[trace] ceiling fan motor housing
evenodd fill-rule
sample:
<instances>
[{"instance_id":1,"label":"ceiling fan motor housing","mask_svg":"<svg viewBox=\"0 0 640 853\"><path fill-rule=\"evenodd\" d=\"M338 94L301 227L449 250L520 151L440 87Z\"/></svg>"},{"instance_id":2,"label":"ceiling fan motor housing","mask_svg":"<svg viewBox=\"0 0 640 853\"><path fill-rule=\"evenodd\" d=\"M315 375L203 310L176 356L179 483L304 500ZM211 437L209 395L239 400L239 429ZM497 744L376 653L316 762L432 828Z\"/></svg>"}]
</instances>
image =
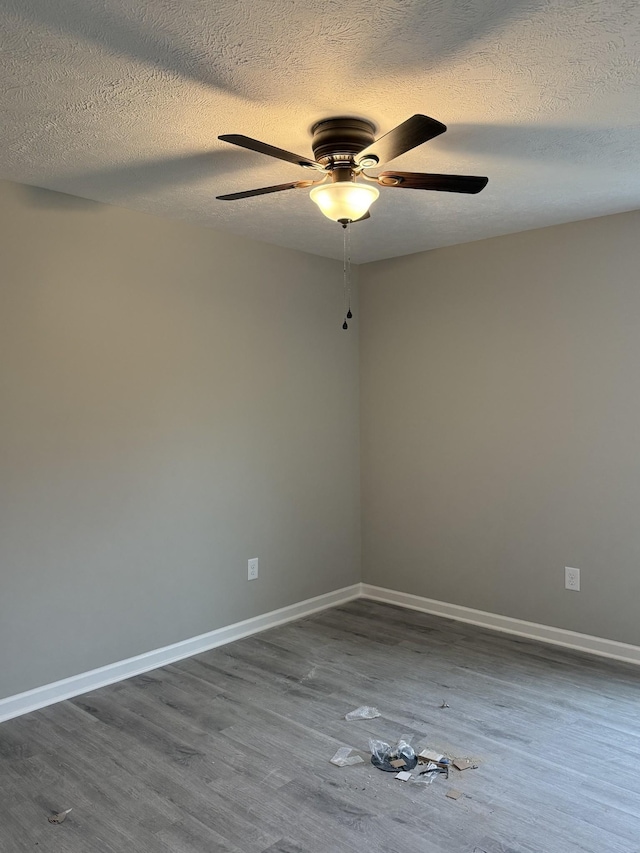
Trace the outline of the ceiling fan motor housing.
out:
<instances>
[{"instance_id":1,"label":"ceiling fan motor housing","mask_svg":"<svg viewBox=\"0 0 640 853\"><path fill-rule=\"evenodd\" d=\"M312 147L315 159L326 166L333 164L340 160L345 161L343 168L349 168L354 162L356 155L374 142L375 127L370 121L349 117L340 117L318 121L312 128Z\"/></svg>"}]
</instances>

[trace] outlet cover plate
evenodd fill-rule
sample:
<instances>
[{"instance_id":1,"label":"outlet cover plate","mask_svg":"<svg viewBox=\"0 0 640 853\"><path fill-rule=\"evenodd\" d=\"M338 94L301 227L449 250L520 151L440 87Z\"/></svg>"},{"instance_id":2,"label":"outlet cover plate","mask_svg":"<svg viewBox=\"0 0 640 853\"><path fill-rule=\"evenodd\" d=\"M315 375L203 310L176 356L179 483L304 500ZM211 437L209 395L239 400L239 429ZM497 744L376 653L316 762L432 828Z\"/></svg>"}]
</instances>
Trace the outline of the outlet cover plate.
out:
<instances>
[{"instance_id":1,"label":"outlet cover plate","mask_svg":"<svg viewBox=\"0 0 640 853\"><path fill-rule=\"evenodd\" d=\"M254 580L258 578L259 566L259 561L257 557L248 560L248 580Z\"/></svg>"},{"instance_id":2,"label":"outlet cover plate","mask_svg":"<svg viewBox=\"0 0 640 853\"><path fill-rule=\"evenodd\" d=\"M565 567L565 589L573 591L580 591L580 569L571 567Z\"/></svg>"}]
</instances>

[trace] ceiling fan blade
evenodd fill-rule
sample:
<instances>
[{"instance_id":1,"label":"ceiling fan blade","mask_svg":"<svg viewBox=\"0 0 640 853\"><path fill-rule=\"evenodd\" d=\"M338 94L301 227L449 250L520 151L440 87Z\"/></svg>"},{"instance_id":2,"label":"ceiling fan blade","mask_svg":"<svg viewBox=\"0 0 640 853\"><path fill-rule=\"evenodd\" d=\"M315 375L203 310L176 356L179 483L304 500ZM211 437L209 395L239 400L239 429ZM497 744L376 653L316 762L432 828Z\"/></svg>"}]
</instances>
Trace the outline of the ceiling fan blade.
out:
<instances>
[{"instance_id":1,"label":"ceiling fan blade","mask_svg":"<svg viewBox=\"0 0 640 853\"><path fill-rule=\"evenodd\" d=\"M371 214L368 210L363 216L356 220L351 220L351 224L365 220L371 218Z\"/></svg>"},{"instance_id":2,"label":"ceiling fan blade","mask_svg":"<svg viewBox=\"0 0 640 853\"><path fill-rule=\"evenodd\" d=\"M313 160L273 146L255 139L239 134L226 134L218 136L218 139L235 145L302 166L311 167L324 172L324 167L319 163Z\"/></svg>"},{"instance_id":3,"label":"ceiling fan blade","mask_svg":"<svg viewBox=\"0 0 640 853\"><path fill-rule=\"evenodd\" d=\"M358 163L368 159L375 159L378 164L383 164L390 161L404 153L446 131L446 126L435 119L420 114L416 114L372 143L366 148L358 153L356 158Z\"/></svg>"},{"instance_id":4,"label":"ceiling fan blade","mask_svg":"<svg viewBox=\"0 0 640 853\"><path fill-rule=\"evenodd\" d=\"M285 184L266 187L223 195L216 197L217 200L237 200L255 196L283 191L295 188L305 188L311 186L318 182L310 181L298 181Z\"/></svg>"},{"instance_id":5,"label":"ceiling fan blade","mask_svg":"<svg viewBox=\"0 0 640 853\"><path fill-rule=\"evenodd\" d=\"M397 172L386 171L378 175L378 183L382 186L387 186L437 191L464 193L474 194L480 192L488 183L488 177L419 173Z\"/></svg>"}]
</instances>

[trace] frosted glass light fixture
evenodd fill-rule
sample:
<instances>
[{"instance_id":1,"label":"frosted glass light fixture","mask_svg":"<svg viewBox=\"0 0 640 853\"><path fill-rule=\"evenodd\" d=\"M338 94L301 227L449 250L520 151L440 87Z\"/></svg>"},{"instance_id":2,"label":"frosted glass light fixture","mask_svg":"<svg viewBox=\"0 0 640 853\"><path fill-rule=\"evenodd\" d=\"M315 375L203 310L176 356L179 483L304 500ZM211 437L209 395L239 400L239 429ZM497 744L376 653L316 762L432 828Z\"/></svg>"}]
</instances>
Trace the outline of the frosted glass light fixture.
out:
<instances>
[{"instance_id":1,"label":"frosted glass light fixture","mask_svg":"<svg viewBox=\"0 0 640 853\"><path fill-rule=\"evenodd\" d=\"M370 185L349 181L342 181L314 187L310 192L310 197L326 217L337 222L356 221L367 213L371 205L379 196L378 189Z\"/></svg>"}]
</instances>

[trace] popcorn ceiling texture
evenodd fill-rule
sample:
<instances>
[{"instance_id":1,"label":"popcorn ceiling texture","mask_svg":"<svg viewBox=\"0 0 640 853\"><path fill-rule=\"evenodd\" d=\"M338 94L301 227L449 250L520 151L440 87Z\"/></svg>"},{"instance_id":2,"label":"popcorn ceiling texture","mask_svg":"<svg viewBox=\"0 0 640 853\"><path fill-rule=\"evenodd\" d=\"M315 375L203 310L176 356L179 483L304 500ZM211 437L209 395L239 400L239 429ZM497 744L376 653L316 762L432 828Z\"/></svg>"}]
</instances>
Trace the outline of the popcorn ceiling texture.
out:
<instances>
[{"instance_id":1,"label":"popcorn ceiling texture","mask_svg":"<svg viewBox=\"0 0 640 853\"><path fill-rule=\"evenodd\" d=\"M450 131L393 162L397 169L487 175L491 183L478 197L383 188L369 220L353 227L354 260L361 262L640 207L640 4L635 0L320 0L269 0L0 0L2 92L0 99L0 177L193 223L323 255L340 257L343 239L338 227L324 218L302 190L229 203L215 201L215 195L309 177L303 169L218 142L218 133L243 133L302 154L310 154L309 130L314 120L349 113L374 120L381 134L417 111L447 123ZM56 195L32 191L32 204L55 204Z\"/></svg>"}]
</instances>

